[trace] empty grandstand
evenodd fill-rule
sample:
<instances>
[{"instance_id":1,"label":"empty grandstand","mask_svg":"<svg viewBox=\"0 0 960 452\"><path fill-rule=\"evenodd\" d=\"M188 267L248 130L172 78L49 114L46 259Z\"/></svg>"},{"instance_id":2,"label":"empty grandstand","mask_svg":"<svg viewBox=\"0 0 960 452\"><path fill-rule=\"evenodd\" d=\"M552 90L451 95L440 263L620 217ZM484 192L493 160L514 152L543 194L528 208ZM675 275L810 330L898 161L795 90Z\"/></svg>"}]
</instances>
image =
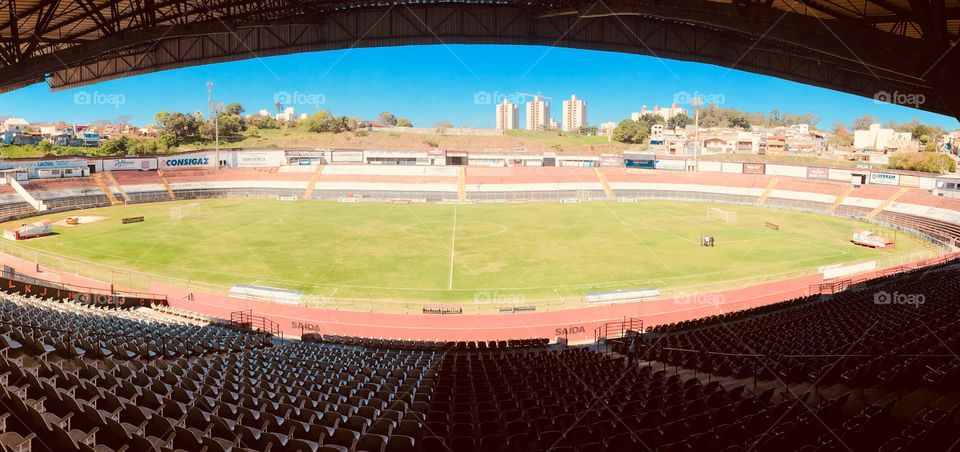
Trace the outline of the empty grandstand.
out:
<instances>
[{"instance_id":1,"label":"empty grandstand","mask_svg":"<svg viewBox=\"0 0 960 452\"><path fill-rule=\"evenodd\" d=\"M641 329L613 341L615 351L591 346L568 348L547 345L545 340L482 342L437 342L382 340L308 334L299 341L286 341L259 329L253 318L217 321L172 309L107 310L62 300L7 294L0 303L0 376L3 428L0 445L8 450L208 450L374 451L831 450L947 450L958 442L958 360L952 350L958 346L957 264L951 263L873 280L838 294L807 297L725 315ZM912 294L923 303L876 302L885 293ZM642 340L637 361L626 359L623 340Z\"/></svg>"}]
</instances>

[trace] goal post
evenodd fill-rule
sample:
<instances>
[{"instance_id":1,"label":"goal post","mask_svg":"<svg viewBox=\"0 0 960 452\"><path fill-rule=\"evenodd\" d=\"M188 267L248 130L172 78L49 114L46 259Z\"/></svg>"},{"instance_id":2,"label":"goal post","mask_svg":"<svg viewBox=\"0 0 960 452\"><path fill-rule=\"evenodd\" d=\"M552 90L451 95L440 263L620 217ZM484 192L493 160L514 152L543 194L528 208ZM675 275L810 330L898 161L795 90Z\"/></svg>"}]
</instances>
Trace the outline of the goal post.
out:
<instances>
[{"instance_id":1,"label":"goal post","mask_svg":"<svg viewBox=\"0 0 960 452\"><path fill-rule=\"evenodd\" d=\"M736 224L737 220L737 212L729 211L718 208L708 208L707 212L707 216L708 220L718 221L722 221L726 224Z\"/></svg>"},{"instance_id":2,"label":"goal post","mask_svg":"<svg viewBox=\"0 0 960 452\"><path fill-rule=\"evenodd\" d=\"M179 220L184 218L200 216L200 205L196 203L187 204L187 205L171 207L170 212L170 218L173 220Z\"/></svg>"}]
</instances>

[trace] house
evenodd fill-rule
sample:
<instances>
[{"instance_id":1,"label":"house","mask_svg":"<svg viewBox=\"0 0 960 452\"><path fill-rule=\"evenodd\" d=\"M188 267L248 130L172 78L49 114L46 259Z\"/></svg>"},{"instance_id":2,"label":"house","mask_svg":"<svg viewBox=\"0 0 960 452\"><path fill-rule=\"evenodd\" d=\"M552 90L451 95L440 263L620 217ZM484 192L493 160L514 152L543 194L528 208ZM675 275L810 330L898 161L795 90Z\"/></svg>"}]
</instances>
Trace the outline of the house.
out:
<instances>
[{"instance_id":1,"label":"house","mask_svg":"<svg viewBox=\"0 0 960 452\"><path fill-rule=\"evenodd\" d=\"M30 123L25 120L21 118L15 118L11 117L4 120L0 129L0 131L5 132L22 133L26 133L29 129Z\"/></svg>"},{"instance_id":2,"label":"house","mask_svg":"<svg viewBox=\"0 0 960 452\"><path fill-rule=\"evenodd\" d=\"M29 122L21 118L15 118L11 117L4 120L0 128L0 140L4 144L12 145L29 144L34 144L34 138L29 137L25 137L28 133L30 126Z\"/></svg>"}]
</instances>

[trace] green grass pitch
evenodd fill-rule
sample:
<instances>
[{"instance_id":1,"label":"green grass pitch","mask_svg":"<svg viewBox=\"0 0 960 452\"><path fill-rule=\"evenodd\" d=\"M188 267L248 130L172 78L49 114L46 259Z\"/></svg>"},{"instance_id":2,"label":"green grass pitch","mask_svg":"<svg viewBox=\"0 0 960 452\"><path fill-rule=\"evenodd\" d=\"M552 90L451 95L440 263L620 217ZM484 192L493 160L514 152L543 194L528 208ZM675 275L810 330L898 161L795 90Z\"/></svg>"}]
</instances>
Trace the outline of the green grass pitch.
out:
<instances>
[{"instance_id":1,"label":"green grass pitch","mask_svg":"<svg viewBox=\"0 0 960 452\"><path fill-rule=\"evenodd\" d=\"M224 286L242 283L294 289L339 300L394 300L444 302L542 300L563 297L579 297L591 291L639 288L674 289L709 283L747 284L746 280L815 271L818 266L888 258L930 247L923 242L900 232L895 250L874 250L850 244L852 228L869 226L843 218L781 210L668 201L449 205L222 199L200 202L200 216L172 221L170 208L189 204L182 202L119 206L46 216L56 221L74 215L96 215L105 219L77 226L54 226L56 235L19 243L23 246L61 256L112 267ZM710 206L737 212L737 222L729 225L706 217ZM718 245L710 249L698 245L701 234L714 234ZM146 222L122 225L122 217L144 216ZM779 232L765 227L766 221L780 225Z\"/></svg>"}]
</instances>

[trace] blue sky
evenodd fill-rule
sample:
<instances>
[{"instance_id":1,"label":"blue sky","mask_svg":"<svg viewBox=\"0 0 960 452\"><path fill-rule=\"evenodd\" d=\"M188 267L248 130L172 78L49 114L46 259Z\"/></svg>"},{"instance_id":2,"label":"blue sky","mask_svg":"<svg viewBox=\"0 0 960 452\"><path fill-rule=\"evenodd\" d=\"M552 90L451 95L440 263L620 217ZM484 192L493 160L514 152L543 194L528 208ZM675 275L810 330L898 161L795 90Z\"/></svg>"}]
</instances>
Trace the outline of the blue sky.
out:
<instances>
[{"instance_id":1,"label":"blue sky","mask_svg":"<svg viewBox=\"0 0 960 452\"><path fill-rule=\"evenodd\" d=\"M701 94L745 111L814 113L822 117L819 127L828 129L836 119L848 124L859 114L871 114L883 121L909 122L915 118L953 130L960 126L955 118L887 104L878 104L870 99L721 67L625 54L534 46L434 45L318 52L187 68L144 75L53 93L43 84L0 95L0 115L23 117L33 122L63 121L83 123L102 118L113 120L127 114L135 125L152 122L155 111L206 111L207 81L213 81L216 101L242 103L249 113L263 108L273 112L275 98L295 100L298 113L326 109L335 113L374 119L380 111L389 111L420 126L430 126L443 119L457 126L494 127L494 107L486 101L508 96L525 100L515 93L540 93L553 98L553 115L559 123L559 102L573 94L587 101L590 124L622 120L643 106L668 106L679 93Z\"/></svg>"}]
</instances>

